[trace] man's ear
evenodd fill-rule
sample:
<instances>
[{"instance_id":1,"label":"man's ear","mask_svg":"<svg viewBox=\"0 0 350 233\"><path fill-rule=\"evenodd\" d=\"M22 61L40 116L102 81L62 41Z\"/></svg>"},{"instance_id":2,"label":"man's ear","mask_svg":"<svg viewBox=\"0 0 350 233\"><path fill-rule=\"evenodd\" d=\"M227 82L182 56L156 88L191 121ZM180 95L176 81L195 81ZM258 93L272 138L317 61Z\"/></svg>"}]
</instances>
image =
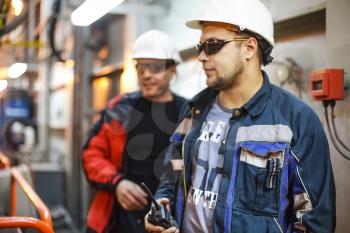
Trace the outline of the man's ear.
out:
<instances>
[{"instance_id":1,"label":"man's ear","mask_svg":"<svg viewBox=\"0 0 350 233\"><path fill-rule=\"evenodd\" d=\"M258 57L258 55L259 45L258 47L258 42L254 37L250 37L245 43L246 44L245 49L245 58L248 60L252 59L255 55L256 53Z\"/></svg>"}]
</instances>

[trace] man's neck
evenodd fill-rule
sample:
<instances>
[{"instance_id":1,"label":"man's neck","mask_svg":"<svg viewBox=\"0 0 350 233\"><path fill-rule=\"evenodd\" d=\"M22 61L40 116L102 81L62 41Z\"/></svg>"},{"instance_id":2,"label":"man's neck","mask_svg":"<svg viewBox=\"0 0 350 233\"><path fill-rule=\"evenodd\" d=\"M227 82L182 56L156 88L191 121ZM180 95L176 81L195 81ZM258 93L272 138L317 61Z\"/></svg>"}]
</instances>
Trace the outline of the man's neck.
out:
<instances>
[{"instance_id":1,"label":"man's neck","mask_svg":"<svg viewBox=\"0 0 350 233\"><path fill-rule=\"evenodd\" d=\"M169 102L173 100L173 96L171 92L169 91L171 90L167 91L161 95L152 97L148 97L144 96L144 98L152 102L161 103Z\"/></svg>"},{"instance_id":2,"label":"man's neck","mask_svg":"<svg viewBox=\"0 0 350 233\"><path fill-rule=\"evenodd\" d=\"M228 109L239 108L248 102L258 91L262 87L263 83L263 76L261 70L246 70L238 79L234 85L229 89L220 91L219 96L219 100L221 105Z\"/></svg>"}]
</instances>

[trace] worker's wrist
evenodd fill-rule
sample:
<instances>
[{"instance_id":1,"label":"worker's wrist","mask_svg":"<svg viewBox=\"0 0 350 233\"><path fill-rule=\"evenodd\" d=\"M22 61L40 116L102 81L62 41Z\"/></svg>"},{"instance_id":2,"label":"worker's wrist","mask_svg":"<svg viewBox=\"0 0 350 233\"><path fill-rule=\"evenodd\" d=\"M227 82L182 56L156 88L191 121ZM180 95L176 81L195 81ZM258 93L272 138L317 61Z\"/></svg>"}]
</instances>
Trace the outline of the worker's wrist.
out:
<instances>
[{"instance_id":1,"label":"worker's wrist","mask_svg":"<svg viewBox=\"0 0 350 233\"><path fill-rule=\"evenodd\" d=\"M114 190L116 190L119 184L122 180L126 179L123 174L119 173L115 175L112 181L112 184L114 188Z\"/></svg>"}]
</instances>

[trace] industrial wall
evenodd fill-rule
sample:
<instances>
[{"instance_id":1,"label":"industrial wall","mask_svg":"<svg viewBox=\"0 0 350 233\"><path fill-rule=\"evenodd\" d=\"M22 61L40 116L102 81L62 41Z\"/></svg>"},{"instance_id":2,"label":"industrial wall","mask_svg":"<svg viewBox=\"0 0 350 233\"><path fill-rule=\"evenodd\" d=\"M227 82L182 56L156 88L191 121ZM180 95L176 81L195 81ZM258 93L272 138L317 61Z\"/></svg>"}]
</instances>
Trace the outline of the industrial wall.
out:
<instances>
[{"instance_id":1,"label":"industrial wall","mask_svg":"<svg viewBox=\"0 0 350 233\"><path fill-rule=\"evenodd\" d=\"M269 73L272 82L287 89L312 106L324 123L322 104L311 99L308 92L309 88L308 79L311 70L328 67L345 69L345 81L350 82L350 61L348 57L350 53L350 19L348 15L350 11L350 0L262 0L271 11L276 24L292 21L297 22L301 17L309 15L311 20L314 12L325 10L326 14L321 20L325 23L324 28L313 29L309 34L307 26L301 23L295 24L283 39L278 41L272 54L275 59L273 63L264 69ZM110 33L106 36L109 42L110 50L110 56L103 65L125 63L127 58L130 54L133 42L139 35L147 30L154 28L167 32L174 40L180 50L188 49L194 46L199 40L200 32L186 28L184 22L196 16L206 0L174 0L169 2L168 12L161 14L127 15L119 21L112 23L110 29ZM350 202L347 197L350 192L350 183L347 178L350 177L350 162L345 160L337 153L332 144L330 145L337 192L337 233L350 232L350 226L347 222L350 209ZM172 85L172 89L179 94L190 97L205 87L205 76L200 65L194 57L178 67L178 74ZM350 142L350 109L349 92L346 92L346 99L336 104L336 121L341 139L346 143ZM76 158L71 155L79 155L73 151L60 151L65 147L56 141L50 144L57 146L52 150L54 154L66 154L68 158L67 163ZM82 215L86 216L88 204L85 197L83 202ZM305 34L293 35L292 31L298 28L304 28ZM56 122L51 120L50 124L62 129L61 122ZM51 140L55 140L54 136L61 136L62 132L56 129ZM51 160L55 157L59 160L60 156L51 155ZM72 204L73 209L77 206ZM87 128L85 124L82 128ZM69 113L67 117L71 117Z\"/></svg>"},{"instance_id":2,"label":"industrial wall","mask_svg":"<svg viewBox=\"0 0 350 233\"><path fill-rule=\"evenodd\" d=\"M350 80L350 61L349 57L350 51L350 19L349 15L350 9L350 0L328 0L326 7L326 59L326 66L331 67L344 68L345 72L345 79L349 84ZM350 161L345 160L337 153L331 144L332 159L336 185L337 199L337 227L336 232L341 233L350 232L349 216L350 210L350 202L349 198L350 190L350 184L349 180L350 174ZM350 100L349 91L347 91L345 100L336 104L335 112L337 117L336 122L340 137L349 147L350 137L350 107L349 109Z\"/></svg>"}]
</instances>

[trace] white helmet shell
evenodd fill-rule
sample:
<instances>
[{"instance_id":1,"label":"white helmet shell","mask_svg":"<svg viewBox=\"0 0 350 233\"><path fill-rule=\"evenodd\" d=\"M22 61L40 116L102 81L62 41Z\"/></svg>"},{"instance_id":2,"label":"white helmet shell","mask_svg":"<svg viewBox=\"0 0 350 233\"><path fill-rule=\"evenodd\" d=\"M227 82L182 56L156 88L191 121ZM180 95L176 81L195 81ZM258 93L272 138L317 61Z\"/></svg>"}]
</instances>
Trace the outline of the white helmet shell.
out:
<instances>
[{"instance_id":1,"label":"white helmet shell","mask_svg":"<svg viewBox=\"0 0 350 233\"><path fill-rule=\"evenodd\" d=\"M274 46L273 23L272 17L268 10L263 3L259 0L208 0L203 10L200 15L198 19L191 20L186 23L187 26L194 29L202 29L202 22L215 22L226 23L231 24L237 26L242 30L246 29L259 35L263 38L272 46Z\"/></svg>"},{"instance_id":2,"label":"white helmet shell","mask_svg":"<svg viewBox=\"0 0 350 233\"><path fill-rule=\"evenodd\" d=\"M158 59L169 59L173 60L177 63L182 62L178 51L174 43L168 35L161 31L157 30L151 30L144 33L138 37L134 44L133 49L133 59L147 58Z\"/></svg>"}]
</instances>

